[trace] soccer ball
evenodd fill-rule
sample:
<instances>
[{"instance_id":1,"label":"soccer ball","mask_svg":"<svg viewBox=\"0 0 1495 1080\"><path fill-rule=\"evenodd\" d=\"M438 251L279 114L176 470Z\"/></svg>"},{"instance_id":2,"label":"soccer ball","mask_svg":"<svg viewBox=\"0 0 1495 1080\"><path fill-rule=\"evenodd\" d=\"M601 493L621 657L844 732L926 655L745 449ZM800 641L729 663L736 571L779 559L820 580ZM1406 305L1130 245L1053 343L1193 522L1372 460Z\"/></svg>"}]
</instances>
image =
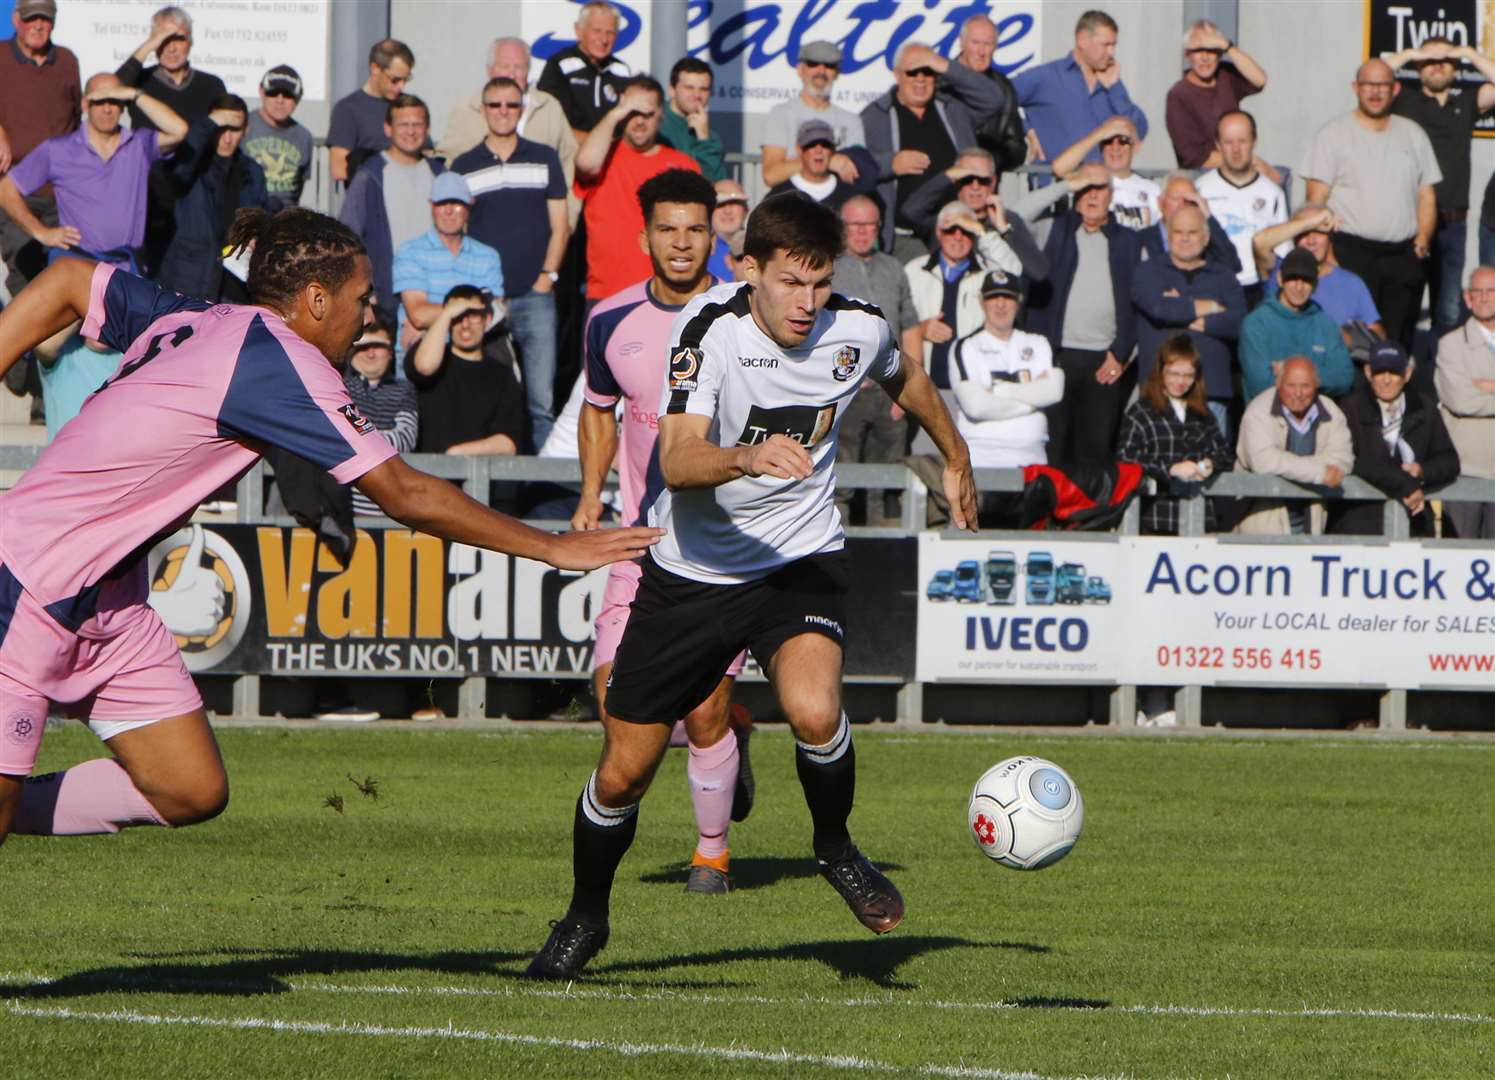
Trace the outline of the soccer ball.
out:
<instances>
[{"instance_id":1,"label":"soccer ball","mask_svg":"<svg viewBox=\"0 0 1495 1080\"><path fill-rule=\"evenodd\" d=\"M975 784L968 806L968 826L975 841L984 854L1005 867L1022 870L1034 870L1049 866L1065 856L1079 837L1083 826L1083 801L1076 785L1062 768L1044 759L1026 755L1008 759L988 769Z\"/></svg>"}]
</instances>

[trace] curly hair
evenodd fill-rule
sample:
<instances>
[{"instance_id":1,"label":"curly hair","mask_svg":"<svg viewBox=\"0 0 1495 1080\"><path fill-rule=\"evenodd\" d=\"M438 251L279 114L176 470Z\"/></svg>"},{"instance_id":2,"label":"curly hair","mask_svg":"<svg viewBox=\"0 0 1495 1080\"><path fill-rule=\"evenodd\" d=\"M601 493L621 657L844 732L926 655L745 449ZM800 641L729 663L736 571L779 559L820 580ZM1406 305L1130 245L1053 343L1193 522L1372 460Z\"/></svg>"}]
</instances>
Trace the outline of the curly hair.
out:
<instances>
[{"instance_id":1,"label":"curly hair","mask_svg":"<svg viewBox=\"0 0 1495 1080\"><path fill-rule=\"evenodd\" d=\"M353 276L356 257L367 253L363 242L349 227L330 217L301 207L290 207L272 215L255 208L238 209L226 241L234 254L252 245L247 288L252 302L283 310L294 306L296 296L313 281L335 292Z\"/></svg>"}]
</instances>

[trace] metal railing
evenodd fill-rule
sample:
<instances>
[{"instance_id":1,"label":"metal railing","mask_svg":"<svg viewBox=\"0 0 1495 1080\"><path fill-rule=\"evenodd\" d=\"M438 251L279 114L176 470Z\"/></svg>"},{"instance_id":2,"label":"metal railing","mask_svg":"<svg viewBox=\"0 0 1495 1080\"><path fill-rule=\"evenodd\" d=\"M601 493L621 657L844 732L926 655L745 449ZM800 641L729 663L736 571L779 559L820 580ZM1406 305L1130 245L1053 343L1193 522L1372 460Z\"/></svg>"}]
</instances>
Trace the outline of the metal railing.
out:
<instances>
[{"instance_id":1,"label":"metal railing","mask_svg":"<svg viewBox=\"0 0 1495 1080\"><path fill-rule=\"evenodd\" d=\"M1215 475L1206 485L1176 483L1165 489L1148 480L1145 492L1180 498L1179 535L1206 536L1206 499L1218 497L1257 498L1290 501L1381 501L1384 505L1384 528L1381 536L1334 536L1335 544L1377 546L1409 539L1409 519L1403 505L1357 477L1347 476L1339 489L1303 485L1274 476L1231 471ZM515 456L464 456L417 454L404 456L411 465L433 475L461 483L466 491L485 497L491 482L545 482L564 485L579 485L579 465L574 459ZM914 470L902 464L847 464L835 467L839 491L896 490L902 493L901 523L895 527L850 527L850 536L911 537L925 530L929 491ZM263 513L267 467L261 460L237 484L237 523L294 526L295 520ZM923 721L923 683L882 676L848 676L848 682L898 683L896 723L914 727ZM1430 494L1430 502L1495 502L1495 480L1464 477ZM1133 499L1116 532L1065 532L1065 542L1115 543L1118 537L1140 535L1140 499ZM1126 729L1135 725L1137 686L1115 684L1110 692L1109 719L1112 726ZM1017 493L1024 489L1022 469L976 469L976 486L983 492ZM1201 727L1202 686L1186 685L1175 689L1174 704L1180 728ZM1407 690L1385 689L1380 698L1380 729L1394 731L1406 729ZM260 715L259 675L236 675L233 692L235 716ZM464 677L459 693L459 718L482 717L486 676ZM1323 542L1319 536L1216 533L1225 542L1314 546ZM0 472L22 472L35 462L42 447L0 445ZM982 539L1032 539L1033 531L982 530ZM1419 541L1426 544L1488 548L1489 541L1440 539ZM361 526L394 526L388 518L359 518ZM1318 684L1313 689L1361 689L1357 684ZM564 529L565 522L536 523Z\"/></svg>"}]
</instances>

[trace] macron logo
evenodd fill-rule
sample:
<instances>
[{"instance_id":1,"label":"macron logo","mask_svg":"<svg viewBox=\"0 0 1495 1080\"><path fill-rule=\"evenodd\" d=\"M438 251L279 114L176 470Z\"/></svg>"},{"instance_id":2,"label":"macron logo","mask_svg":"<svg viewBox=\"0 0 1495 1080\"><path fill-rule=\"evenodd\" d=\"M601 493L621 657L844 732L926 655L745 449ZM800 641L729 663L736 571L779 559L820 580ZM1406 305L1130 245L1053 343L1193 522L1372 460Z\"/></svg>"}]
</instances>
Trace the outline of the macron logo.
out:
<instances>
[{"instance_id":1,"label":"macron logo","mask_svg":"<svg viewBox=\"0 0 1495 1080\"><path fill-rule=\"evenodd\" d=\"M836 621L827 617L807 613L804 617L804 621L809 624L825 627L833 631L838 637L843 635L843 631L841 625Z\"/></svg>"}]
</instances>

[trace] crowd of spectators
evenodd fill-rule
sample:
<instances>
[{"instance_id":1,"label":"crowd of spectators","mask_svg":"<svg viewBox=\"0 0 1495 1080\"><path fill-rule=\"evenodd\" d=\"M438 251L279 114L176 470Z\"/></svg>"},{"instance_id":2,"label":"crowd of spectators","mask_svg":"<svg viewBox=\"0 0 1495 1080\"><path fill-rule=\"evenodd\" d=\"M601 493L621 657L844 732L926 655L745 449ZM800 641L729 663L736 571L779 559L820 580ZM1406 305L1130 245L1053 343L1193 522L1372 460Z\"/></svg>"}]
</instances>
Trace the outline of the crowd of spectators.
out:
<instances>
[{"instance_id":1,"label":"crowd of spectators","mask_svg":"<svg viewBox=\"0 0 1495 1080\"><path fill-rule=\"evenodd\" d=\"M758 179L770 193L794 192L838 211L846 234L833 285L879 305L910 356L921 357L970 442L976 466L1138 462L1167 489L1146 507L1150 529L1177 528L1176 496L1234 467L1331 489L1356 474L1404 505L1415 530L1430 531L1429 496L1461 474L1495 478L1495 227L1481 229L1481 266L1465 279L1472 125L1495 105L1495 81L1458 83L1460 64L1494 81L1495 60L1439 37L1361 66L1353 77L1354 107L1324 122L1293 171L1263 160L1248 98L1268 91L1268 72L1215 25L1199 20L1183 35L1180 77L1161 104L1178 171L1155 183L1132 168L1152 124L1121 78L1116 20L1095 9L1078 18L1072 51L1007 77L992 66L998 29L985 14L964 20L953 58L912 40L897 50L889 88L856 113L834 103L843 52L834 41L804 42L795 59L800 91L764 117ZM714 182L712 273L733 279L749 202L710 114L715 72L693 56L676 61L665 85L614 55L621 17L606 1L578 7L575 43L550 55L533 87L528 43L508 36L491 43L481 86L452 109L434 144L429 107L411 89L417 58L393 38L371 45L365 83L333 105L326 141L342 219L364 239L373 268L379 318L357 345L346 376L355 398L398 447L433 452L574 454L574 352L593 307L650 275L637 190L661 171L686 168ZM297 204L314 160L315 134L294 119L303 79L285 63L264 72L256 110L192 62L193 18L177 5L156 12L148 35L116 71L85 74L50 34L67 0L16 0L13 38L0 54L0 248L12 296L53 259L78 254L128 267L186 295L240 301L242 264L224 258L223 241L237 209ZM1380 531L1379 506L1329 500L1210 503L1216 526L1259 532ZM46 403L49 428L64 422L112 357L73 328L13 369ZM865 387L842 423L842 460L897 461L924 451L891 403ZM1495 505L1449 505L1445 533L1495 538ZM1036 166L1021 196L1004 205L999 180L1024 162ZM872 496L865 513L874 522L896 512L894 493ZM1432 345L1415 337L1426 290ZM1290 174L1303 181L1305 200L1294 210ZM1401 86L1396 71L1411 66L1419 83Z\"/></svg>"}]
</instances>

